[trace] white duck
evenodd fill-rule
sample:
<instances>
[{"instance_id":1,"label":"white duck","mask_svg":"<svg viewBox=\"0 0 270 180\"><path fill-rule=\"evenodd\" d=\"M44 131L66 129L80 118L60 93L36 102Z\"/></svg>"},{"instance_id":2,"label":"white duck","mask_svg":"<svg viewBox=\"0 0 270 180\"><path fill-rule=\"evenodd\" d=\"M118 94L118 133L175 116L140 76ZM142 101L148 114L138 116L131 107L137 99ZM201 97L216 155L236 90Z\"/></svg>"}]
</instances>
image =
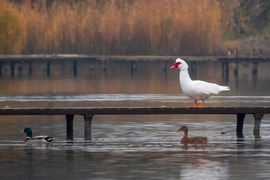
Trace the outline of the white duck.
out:
<instances>
[{"instance_id":1,"label":"white duck","mask_svg":"<svg viewBox=\"0 0 270 180\"><path fill-rule=\"evenodd\" d=\"M191 79L188 72L188 64L183 60L179 58L177 58L175 62L171 68L179 68L180 70L179 78L180 82L180 85L184 94L190 98L194 100L194 105L193 107L199 108L204 106L204 101L214 94L218 94L221 91L228 91L231 89L227 86L221 86L216 84L198 80L191 80ZM200 106L198 106L197 101L197 100L201 100L202 102Z\"/></svg>"}]
</instances>

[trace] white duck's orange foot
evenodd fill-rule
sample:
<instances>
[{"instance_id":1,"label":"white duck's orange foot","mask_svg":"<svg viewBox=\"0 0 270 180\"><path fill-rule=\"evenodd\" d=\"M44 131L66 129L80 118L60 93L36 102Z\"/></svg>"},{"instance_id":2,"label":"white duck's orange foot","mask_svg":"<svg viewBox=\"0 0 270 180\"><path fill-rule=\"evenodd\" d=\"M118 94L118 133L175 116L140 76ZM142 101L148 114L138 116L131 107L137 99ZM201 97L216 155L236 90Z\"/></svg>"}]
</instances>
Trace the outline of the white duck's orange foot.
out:
<instances>
[{"instance_id":1,"label":"white duck's orange foot","mask_svg":"<svg viewBox=\"0 0 270 180\"><path fill-rule=\"evenodd\" d=\"M204 105L204 99L202 99L202 102L199 106L196 99L195 101L194 99L194 103L193 108L202 108Z\"/></svg>"},{"instance_id":2,"label":"white duck's orange foot","mask_svg":"<svg viewBox=\"0 0 270 180\"><path fill-rule=\"evenodd\" d=\"M194 100L194 105L189 108L198 108L197 100Z\"/></svg>"},{"instance_id":3,"label":"white duck's orange foot","mask_svg":"<svg viewBox=\"0 0 270 180\"><path fill-rule=\"evenodd\" d=\"M204 99L202 99L202 102L200 106L198 106L198 108L202 108L204 105Z\"/></svg>"}]
</instances>

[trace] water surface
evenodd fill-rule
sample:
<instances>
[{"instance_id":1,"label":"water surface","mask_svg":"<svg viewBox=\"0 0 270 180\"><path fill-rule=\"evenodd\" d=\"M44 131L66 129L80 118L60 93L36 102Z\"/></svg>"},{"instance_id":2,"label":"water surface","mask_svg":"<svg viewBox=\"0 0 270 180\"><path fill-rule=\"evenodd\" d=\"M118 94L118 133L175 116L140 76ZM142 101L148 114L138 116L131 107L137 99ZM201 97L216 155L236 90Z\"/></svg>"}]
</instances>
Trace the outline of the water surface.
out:
<instances>
[{"instance_id":1,"label":"water surface","mask_svg":"<svg viewBox=\"0 0 270 180\"><path fill-rule=\"evenodd\" d=\"M264 116L261 126L261 140L255 140L253 136L253 128L254 120L251 114L246 116L244 127L244 140L238 140L235 135L236 123L236 115L146 115L116 116L94 116L92 124L92 141L84 141L84 122L82 116L74 116L74 141L66 140L65 116L0 116L0 175L4 179L140 179L269 179L270 152L269 148L270 132L269 115ZM88 69L89 65L84 63L78 63L78 76L69 75L70 65L60 65L53 67L50 77L34 69L32 76L25 73L13 76L3 75L0 79L0 107L135 107L158 107L162 106L185 107L193 105L192 101L183 95L179 86L178 75L178 70L169 70L169 64L166 72L162 71L162 63L152 62L139 62L135 75L130 68L130 62L108 62L107 72L103 72L100 64L96 64L94 72ZM231 91L222 93L207 100L205 106L235 106L239 107L244 106L269 106L270 98L269 93L270 83L268 83L270 76L268 72L269 63L260 63L258 75L252 75L250 66L246 67L240 65L239 73L236 77L231 70L227 78L222 77L221 64L216 62L198 62L197 71L193 78L209 81L230 86ZM55 137L53 144L47 147L24 147L25 135L18 132L26 126L31 127L34 135L49 134ZM201 147L190 146L186 149L179 143L183 133L177 131L181 125L189 126L189 135L206 136L210 139L207 146Z\"/></svg>"}]
</instances>

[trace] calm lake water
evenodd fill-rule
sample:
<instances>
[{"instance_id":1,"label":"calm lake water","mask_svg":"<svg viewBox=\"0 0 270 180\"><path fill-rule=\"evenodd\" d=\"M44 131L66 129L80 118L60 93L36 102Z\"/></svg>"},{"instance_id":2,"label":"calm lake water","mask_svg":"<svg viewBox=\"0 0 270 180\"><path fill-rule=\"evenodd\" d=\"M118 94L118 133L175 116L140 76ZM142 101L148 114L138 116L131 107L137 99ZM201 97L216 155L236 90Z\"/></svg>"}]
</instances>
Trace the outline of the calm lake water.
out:
<instances>
[{"instance_id":1,"label":"calm lake water","mask_svg":"<svg viewBox=\"0 0 270 180\"><path fill-rule=\"evenodd\" d=\"M261 126L261 140L255 140L253 136L253 127L254 121L251 115L246 115L243 133L245 137L243 141L238 141L235 135L236 119L235 115L138 115L126 116L121 115L117 116L94 116L92 124L92 141L84 141L84 122L82 116L75 116L74 123L74 141L66 141L65 117L61 116L0 116L0 169L1 179L135 179L225 179L269 179L270 151L270 116L265 114ZM169 63L166 71L162 71L162 62L138 62L136 71L131 71L130 62L111 61L107 63L107 71L102 71L101 63L94 64L94 70L90 70L88 63L78 63L78 76L73 76L71 64L58 64L52 65L51 75L47 76L37 63L33 68L32 76L23 71L22 75L15 74L14 76L4 75L0 77L0 107L100 107L169 106L184 107L193 105L193 101L182 95L178 78L179 71L175 69L171 70ZM197 67L197 72L192 75L193 78L230 86L231 90L220 94L206 101L205 106L269 106L270 102L270 76L269 69L270 63L259 63L258 75L251 75L252 64L239 64L239 71L238 76L234 76L232 63L230 67L229 77L222 76L221 63L215 62L198 62ZM18 132L26 126L31 127L34 135L49 134L55 138L51 146L45 147L24 147L25 135ZM201 135L209 137L209 144L204 147L195 147L191 145L185 150L180 143L183 132L175 132L183 125L189 126L189 135Z\"/></svg>"}]
</instances>

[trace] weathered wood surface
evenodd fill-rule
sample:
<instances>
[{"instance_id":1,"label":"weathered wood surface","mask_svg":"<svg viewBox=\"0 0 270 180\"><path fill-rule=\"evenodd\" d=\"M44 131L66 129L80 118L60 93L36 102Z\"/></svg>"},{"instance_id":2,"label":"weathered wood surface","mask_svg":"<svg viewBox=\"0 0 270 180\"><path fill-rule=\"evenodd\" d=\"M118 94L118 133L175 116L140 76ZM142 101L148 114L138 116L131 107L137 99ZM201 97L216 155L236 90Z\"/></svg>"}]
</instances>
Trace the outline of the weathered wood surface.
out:
<instances>
[{"instance_id":1,"label":"weathered wood surface","mask_svg":"<svg viewBox=\"0 0 270 180\"><path fill-rule=\"evenodd\" d=\"M107 107L103 108L95 107L72 107L64 108L58 107L60 108L0 108L0 115L83 115L87 114L92 115L132 115L163 114L260 114L258 113L266 114L270 114L270 107L215 107L193 108L189 108L181 107L177 108L173 107Z\"/></svg>"},{"instance_id":2,"label":"weathered wood surface","mask_svg":"<svg viewBox=\"0 0 270 180\"><path fill-rule=\"evenodd\" d=\"M138 61L153 61L157 60L172 61L179 57L180 56L127 56L99 55L92 55L94 56L86 55L70 55L66 54L68 55L17 55L19 56L11 55L0 55L0 62L4 62L9 61L7 62L13 61L18 62L25 61L29 62L34 61L63 61L76 60L80 61L89 60L99 60L103 61L112 60L117 60ZM186 60L199 61L212 61L217 59L213 56L182 56L180 57Z\"/></svg>"},{"instance_id":3,"label":"weathered wood surface","mask_svg":"<svg viewBox=\"0 0 270 180\"><path fill-rule=\"evenodd\" d=\"M0 62L4 62L9 61L19 62L46 61L63 61L76 60L80 61L99 60L103 61L112 60L117 60L138 61L154 61L159 60L168 61L172 61L179 57L185 60L190 61L214 61L231 62L235 61L238 62L246 61L251 62L270 61L270 57L248 57L236 56L238 57L232 56L127 56L105 55L87 55L67 54L58 54L54 55L0 55Z\"/></svg>"},{"instance_id":4,"label":"weathered wood surface","mask_svg":"<svg viewBox=\"0 0 270 180\"><path fill-rule=\"evenodd\" d=\"M218 61L225 62L248 62L252 63L257 62L265 62L269 61L270 63L270 57L216 57L217 62Z\"/></svg>"}]
</instances>

